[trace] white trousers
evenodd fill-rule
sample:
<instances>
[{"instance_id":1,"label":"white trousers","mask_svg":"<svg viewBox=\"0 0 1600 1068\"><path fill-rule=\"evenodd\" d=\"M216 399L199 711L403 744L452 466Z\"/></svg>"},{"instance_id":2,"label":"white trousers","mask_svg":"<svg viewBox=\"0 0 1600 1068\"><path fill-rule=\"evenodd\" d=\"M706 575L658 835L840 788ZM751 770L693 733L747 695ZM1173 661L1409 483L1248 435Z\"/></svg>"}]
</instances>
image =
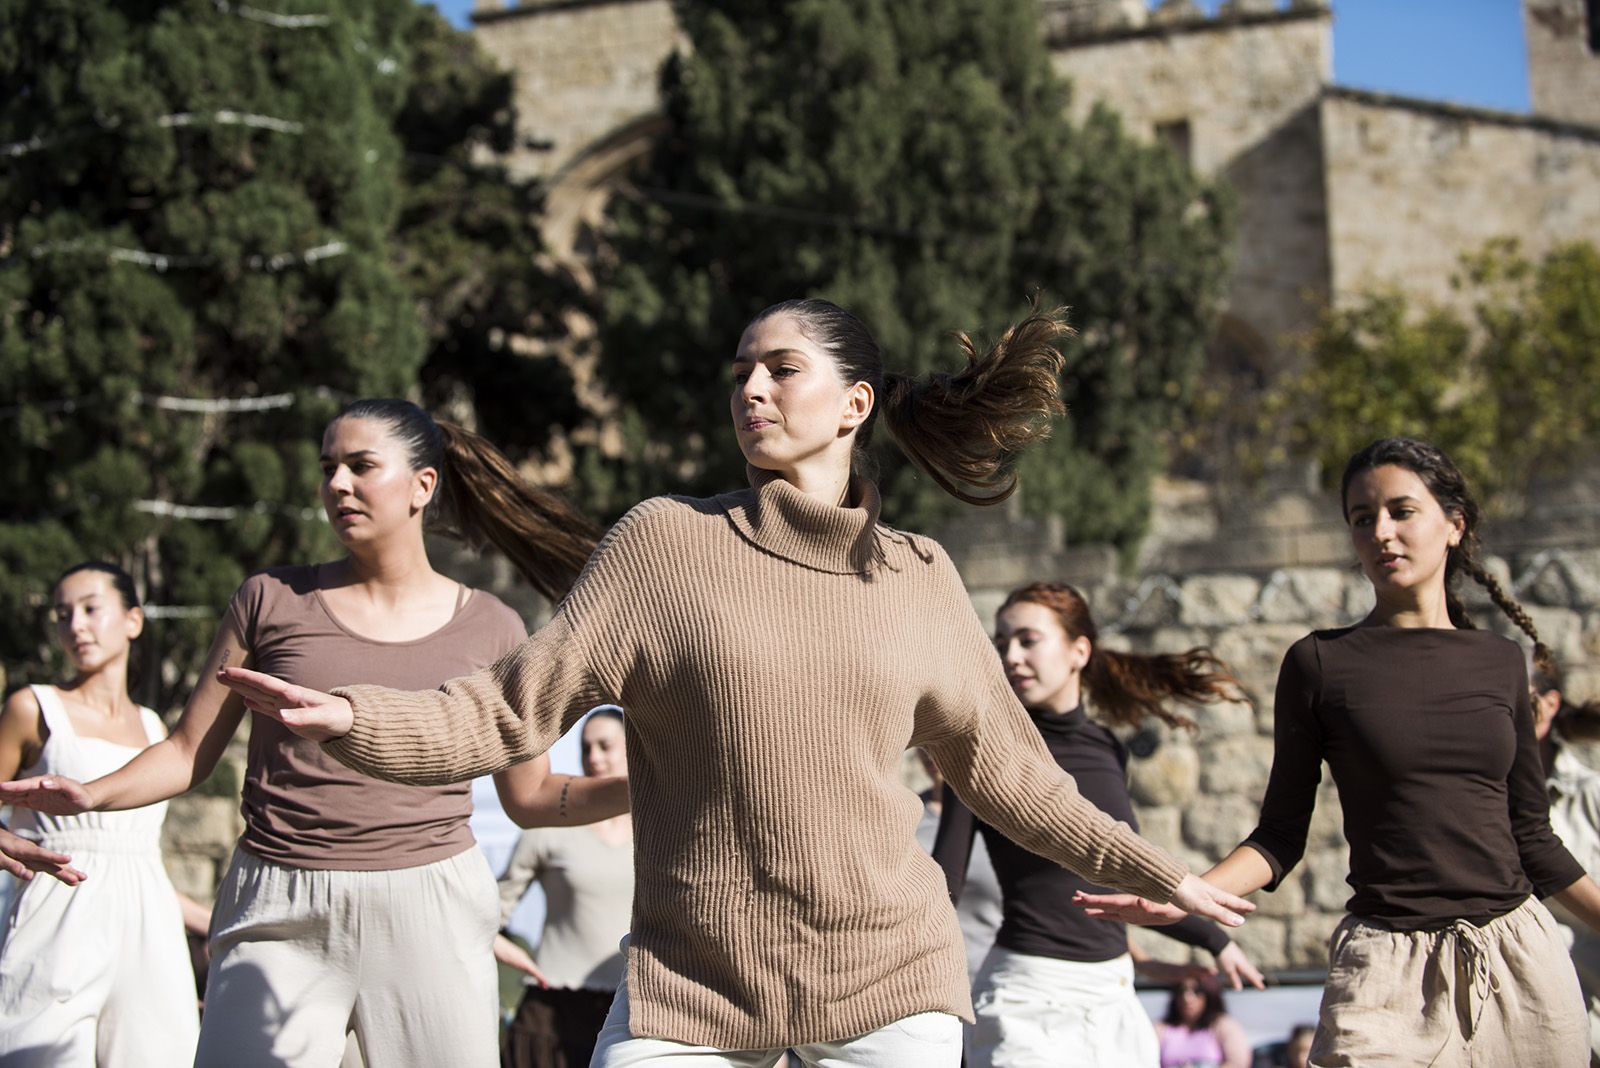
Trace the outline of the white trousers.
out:
<instances>
[{"instance_id":1,"label":"white trousers","mask_svg":"<svg viewBox=\"0 0 1600 1068\"><path fill-rule=\"evenodd\" d=\"M1156 1068L1160 1058L1154 1028L1134 992L1132 959L1126 955L1103 962L1074 962L1018 953L995 947L987 955L974 985L975 1022L968 1051L968 1068L1052 1068L1065 1064L1077 1068Z\"/></svg>"},{"instance_id":2,"label":"white trousers","mask_svg":"<svg viewBox=\"0 0 1600 1068\"><path fill-rule=\"evenodd\" d=\"M961 1058L962 1025L958 1017L942 1012L926 1012L908 1016L869 1033L836 1041L814 1043L793 1047L791 1052L808 1068L957 1068ZM786 1052L783 1048L730 1051L660 1039L633 1037L629 1030L629 1006L625 981L618 991L597 1042L590 1068L635 1068L647 1065L668 1064L675 1068L773 1068Z\"/></svg>"},{"instance_id":3,"label":"white trousers","mask_svg":"<svg viewBox=\"0 0 1600 1068\"><path fill-rule=\"evenodd\" d=\"M239 848L218 892L213 914L210 970L196 1068L333 1068L345 1054L347 1032L353 1032L368 1068L491 1068L498 1063L498 981L491 947L500 916L496 883L482 854L475 848L432 864L386 871L332 871L283 867Z\"/></svg>"},{"instance_id":4,"label":"white trousers","mask_svg":"<svg viewBox=\"0 0 1600 1068\"><path fill-rule=\"evenodd\" d=\"M77 1068L188 1065L193 1057L199 1024L196 989L177 900L157 850L119 850L115 834L85 831L77 838L57 835L46 844L69 853L89 878L75 889L42 874L20 886L7 917L0 957L0 1064L8 1068Z\"/></svg>"}]
</instances>

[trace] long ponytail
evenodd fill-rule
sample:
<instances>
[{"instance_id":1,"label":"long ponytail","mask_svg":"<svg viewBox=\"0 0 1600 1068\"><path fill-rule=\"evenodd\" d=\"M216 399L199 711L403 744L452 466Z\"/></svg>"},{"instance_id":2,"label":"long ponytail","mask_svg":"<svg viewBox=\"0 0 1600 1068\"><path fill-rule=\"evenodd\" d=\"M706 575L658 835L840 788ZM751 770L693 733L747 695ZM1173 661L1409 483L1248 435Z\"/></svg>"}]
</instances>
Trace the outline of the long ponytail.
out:
<instances>
[{"instance_id":1,"label":"long ponytail","mask_svg":"<svg viewBox=\"0 0 1600 1068\"><path fill-rule=\"evenodd\" d=\"M1553 673L1556 669L1553 653L1541 640L1536 626L1522 605L1510 595L1480 561L1477 531L1482 513L1459 469L1441 449L1427 442L1406 438L1384 438L1373 442L1349 458L1341 480L1341 506L1348 522L1349 512L1347 502L1349 486L1357 475L1381 466L1396 466L1416 474L1440 505L1445 514L1462 522L1462 535L1457 545L1448 549L1445 574L1446 611L1453 626L1459 629L1476 629L1456 588L1463 574L1483 588L1493 602L1533 643L1533 661L1539 669Z\"/></svg>"},{"instance_id":2,"label":"long ponytail","mask_svg":"<svg viewBox=\"0 0 1600 1068\"><path fill-rule=\"evenodd\" d=\"M552 600L559 600L571 588L599 540L600 529L561 497L533 485L518 472L505 455L484 437L448 421L436 421L444 440L446 511L453 521L453 533L473 547L489 542L503 552L534 587Z\"/></svg>"},{"instance_id":3,"label":"long ponytail","mask_svg":"<svg viewBox=\"0 0 1600 1068\"><path fill-rule=\"evenodd\" d=\"M1242 686L1227 666L1205 647L1195 647L1179 654L1131 654L1103 648L1085 597L1075 588L1064 583L1038 582L1011 591L999 610L1021 603L1037 604L1054 612L1069 638L1085 637L1092 649L1080 679L1099 714L1116 725L1138 728L1147 718L1154 717L1171 726L1195 730L1195 721L1167 706L1172 700L1191 704L1245 700Z\"/></svg>"},{"instance_id":4,"label":"long ponytail","mask_svg":"<svg viewBox=\"0 0 1600 1068\"><path fill-rule=\"evenodd\" d=\"M789 300L761 311L753 322L778 314L792 315L807 336L830 353L846 381L871 384L879 401L856 433L855 448L859 459L869 445L880 411L901 451L945 491L969 504L990 505L1005 500L1016 490L1015 462L1025 448L1049 435L1052 420L1066 411L1060 399L1060 376L1064 362L1058 344L1073 333L1066 320L1066 309L1036 310L1012 327L983 355L965 333L955 335L967 362L961 371L912 376L884 371L879 347L861 320L826 299Z\"/></svg>"},{"instance_id":5,"label":"long ponytail","mask_svg":"<svg viewBox=\"0 0 1600 1068\"><path fill-rule=\"evenodd\" d=\"M559 600L570 589L598 541L600 529L558 495L535 486L522 477L510 460L485 438L455 424L434 419L417 405L397 399L361 399L348 406L337 416L368 419L383 423L405 448L413 471L429 466L439 471L440 483L424 517L430 527L457 537L475 548L490 543L504 553L533 587L552 600Z\"/></svg>"}]
</instances>

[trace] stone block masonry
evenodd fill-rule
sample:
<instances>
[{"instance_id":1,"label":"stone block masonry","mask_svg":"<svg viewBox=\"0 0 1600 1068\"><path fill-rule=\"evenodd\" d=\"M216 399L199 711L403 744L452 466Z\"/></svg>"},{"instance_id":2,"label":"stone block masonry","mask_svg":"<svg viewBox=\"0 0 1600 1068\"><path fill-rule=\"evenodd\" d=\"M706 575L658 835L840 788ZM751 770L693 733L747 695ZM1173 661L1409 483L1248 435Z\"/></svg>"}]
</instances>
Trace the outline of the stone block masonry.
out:
<instances>
[{"instance_id":1,"label":"stone block masonry","mask_svg":"<svg viewBox=\"0 0 1600 1068\"><path fill-rule=\"evenodd\" d=\"M1144 833L1199 870L1226 855L1254 826L1272 763L1272 700L1278 667L1289 645L1310 630L1355 622L1372 606L1370 588L1353 566L1332 556L1306 566L1257 567L1244 571L1199 566L1204 557L1226 561L1227 554L1196 544L1185 558L1198 564L1194 572L1148 572L1137 579L1122 578L1111 563L1081 570L1028 567L1027 563L1085 564L1093 558L1037 545L1009 560L988 552L970 593L986 627L1008 589L1035 580L1068 580L1086 593L1106 643L1140 652L1169 652L1207 644L1239 674L1252 702L1186 709L1199 725L1195 733L1157 727L1158 746L1150 756L1131 762L1130 787ZM1326 943L1349 896L1347 857L1337 792L1325 773L1302 862L1276 893L1256 895L1259 911L1239 934L1239 943L1269 969L1321 968L1326 965ZM1563 659L1570 692L1580 700L1600 695L1600 547L1578 546L1566 548L1527 548L1485 562L1520 599ZM994 543L971 521L941 540L963 569L968 546ZM1513 627L1482 597L1467 597L1476 623L1516 638ZM1136 931L1135 940L1153 955L1171 961L1188 952L1171 940Z\"/></svg>"}]
</instances>

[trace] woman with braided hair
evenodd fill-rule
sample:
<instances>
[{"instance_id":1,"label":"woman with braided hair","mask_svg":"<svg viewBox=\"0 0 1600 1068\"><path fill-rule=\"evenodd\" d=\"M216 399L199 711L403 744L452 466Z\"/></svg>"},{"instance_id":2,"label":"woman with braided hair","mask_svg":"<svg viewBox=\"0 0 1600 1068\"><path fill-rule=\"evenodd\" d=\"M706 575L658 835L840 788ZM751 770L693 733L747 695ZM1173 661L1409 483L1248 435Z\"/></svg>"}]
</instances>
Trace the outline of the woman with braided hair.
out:
<instances>
[{"instance_id":1,"label":"woman with braided hair","mask_svg":"<svg viewBox=\"0 0 1600 1068\"><path fill-rule=\"evenodd\" d=\"M1523 653L1514 642L1474 627L1454 587L1461 575L1474 579L1533 642L1537 664L1551 663L1532 621L1477 559L1479 511L1460 472L1441 450L1420 441L1397 438L1376 441L1351 458L1343 474L1341 500L1353 546L1376 597L1373 611L1355 626L1312 633L1289 649L1275 696L1275 758L1257 829L1206 877L1239 894L1275 888L1303 854L1323 760L1339 789L1350 856L1348 914L1330 940L1330 970L1310 1059L1311 1065L1531 1065L1578 1068L1588 1063L1588 1030L1577 980L1552 917L1539 898L1553 897L1590 927L1600 927L1600 890L1552 833ZM1118 895L1079 895L1091 913L1144 924L1178 919L1169 908Z\"/></svg>"},{"instance_id":2,"label":"woman with braided hair","mask_svg":"<svg viewBox=\"0 0 1600 1068\"><path fill-rule=\"evenodd\" d=\"M591 1062L597 1068L666 1064L770 1068L791 1048L806 1065L955 1068L971 1003L961 936L938 869L914 838L922 806L898 776L904 750L923 746L973 809L1017 840L1097 883L1150 894L1236 925L1233 896L1218 896L1166 854L1094 807L1055 764L1008 685L953 565L935 542L880 524L878 491L855 466L881 407L897 442L935 482L963 499L1000 500L1016 485L1009 464L1059 413L1061 314L1036 312L1012 327L986 354L966 344L967 368L953 375L911 377L886 372L877 344L859 319L826 300L774 304L750 321L728 363L729 414L751 486L708 499L656 498L636 506L606 536L550 623L489 668L423 693L354 685L326 694L247 670L222 673L248 704L319 740L335 758L385 778L436 783L488 773L541 752L590 707L607 702L625 706L637 879L625 974Z\"/></svg>"},{"instance_id":3,"label":"woman with braided hair","mask_svg":"<svg viewBox=\"0 0 1600 1068\"><path fill-rule=\"evenodd\" d=\"M1097 921L1063 905L1077 892L1102 888L1017 845L946 790L933 856L944 870L953 901L960 902L975 834L987 845L1001 889L1003 920L974 985L975 1024L966 1054L969 1068L1002 1068L1047 1062L1068 1048L1079 1068L1156 1068L1159 1056L1156 1032L1134 993L1134 973L1168 982L1184 972L1153 961L1134 961L1124 925ZM1084 595L1066 583L1040 582L1012 590L995 615L994 643L1010 684L1057 763L1098 808L1138 829L1127 784L1127 749L1107 725L1136 729L1152 717L1175 727L1194 729L1193 721L1168 705L1243 699L1235 678L1206 648L1195 648L1179 654L1140 655L1104 648ZM1208 950L1236 988L1247 981L1259 987L1263 977L1219 925L1189 916L1162 931L1180 942Z\"/></svg>"}]
</instances>

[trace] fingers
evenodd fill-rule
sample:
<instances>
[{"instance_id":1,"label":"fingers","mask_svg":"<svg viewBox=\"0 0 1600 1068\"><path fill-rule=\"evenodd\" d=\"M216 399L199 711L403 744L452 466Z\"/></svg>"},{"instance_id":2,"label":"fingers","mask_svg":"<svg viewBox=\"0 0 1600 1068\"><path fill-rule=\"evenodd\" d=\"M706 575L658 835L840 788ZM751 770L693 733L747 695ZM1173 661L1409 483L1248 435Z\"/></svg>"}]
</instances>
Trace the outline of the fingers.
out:
<instances>
[{"instance_id":1,"label":"fingers","mask_svg":"<svg viewBox=\"0 0 1600 1068\"><path fill-rule=\"evenodd\" d=\"M36 873L48 874L69 886L76 886L87 878L86 873L70 866L70 856L40 847L14 835L9 835L0 854L0 868L24 882L31 881Z\"/></svg>"},{"instance_id":2,"label":"fingers","mask_svg":"<svg viewBox=\"0 0 1600 1068\"><path fill-rule=\"evenodd\" d=\"M87 879L86 873L72 867L52 867L40 869L43 873L51 875L59 881L70 887L75 887Z\"/></svg>"},{"instance_id":3,"label":"fingers","mask_svg":"<svg viewBox=\"0 0 1600 1068\"><path fill-rule=\"evenodd\" d=\"M1227 977L1235 990L1242 990L1245 982L1260 990L1265 990L1265 976L1240 952L1236 957L1224 958L1219 956L1218 965Z\"/></svg>"},{"instance_id":4,"label":"fingers","mask_svg":"<svg viewBox=\"0 0 1600 1068\"><path fill-rule=\"evenodd\" d=\"M1195 915L1201 916L1228 927L1241 927L1244 921L1243 916L1208 897L1196 900L1187 911Z\"/></svg>"},{"instance_id":5,"label":"fingers","mask_svg":"<svg viewBox=\"0 0 1600 1068\"><path fill-rule=\"evenodd\" d=\"M287 703L289 685L272 676L236 667L225 667L218 671L218 680L238 694L248 706L257 711L271 712Z\"/></svg>"}]
</instances>

